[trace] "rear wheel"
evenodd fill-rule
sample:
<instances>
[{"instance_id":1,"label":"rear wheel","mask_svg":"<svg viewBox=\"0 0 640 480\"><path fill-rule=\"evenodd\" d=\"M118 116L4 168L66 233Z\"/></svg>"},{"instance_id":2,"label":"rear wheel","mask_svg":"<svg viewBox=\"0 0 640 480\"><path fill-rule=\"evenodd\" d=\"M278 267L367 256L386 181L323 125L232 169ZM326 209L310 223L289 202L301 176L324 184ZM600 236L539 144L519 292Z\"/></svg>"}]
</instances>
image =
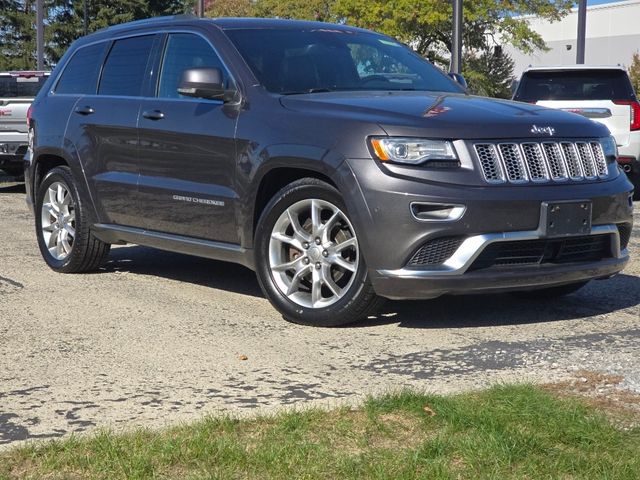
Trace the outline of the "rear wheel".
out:
<instances>
[{"instance_id":1,"label":"rear wheel","mask_svg":"<svg viewBox=\"0 0 640 480\"><path fill-rule=\"evenodd\" d=\"M577 291L586 285L588 281L581 282L558 286L533 290L521 291L513 292L513 295L522 298L536 299L555 298L571 294Z\"/></svg>"},{"instance_id":2,"label":"rear wheel","mask_svg":"<svg viewBox=\"0 0 640 480\"><path fill-rule=\"evenodd\" d=\"M260 219L256 232L256 247L257 273L263 292L288 321L315 326L339 326L356 321L374 313L382 301L375 293L369 281L365 261L362 255L356 232L346 212L346 208L338 191L326 183L316 179L309 178L296 181L278 192L265 209Z\"/></svg>"},{"instance_id":3,"label":"rear wheel","mask_svg":"<svg viewBox=\"0 0 640 480\"><path fill-rule=\"evenodd\" d=\"M110 249L110 245L97 239L90 230L89 213L79 196L73 175L68 167L56 167L47 173L38 189L35 205L36 211L36 229L39 248L45 261L53 270L64 273L73 273L91 271L97 269L106 257Z\"/></svg>"}]
</instances>

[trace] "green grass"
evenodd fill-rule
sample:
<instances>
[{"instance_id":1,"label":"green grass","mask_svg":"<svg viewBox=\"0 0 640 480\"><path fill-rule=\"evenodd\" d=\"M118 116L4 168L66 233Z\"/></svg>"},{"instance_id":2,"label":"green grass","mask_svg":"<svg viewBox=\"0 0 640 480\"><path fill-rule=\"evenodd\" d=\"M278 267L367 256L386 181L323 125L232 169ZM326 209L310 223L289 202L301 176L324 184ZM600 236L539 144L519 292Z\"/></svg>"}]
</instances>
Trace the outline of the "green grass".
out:
<instances>
[{"instance_id":1,"label":"green grass","mask_svg":"<svg viewBox=\"0 0 640 480\"><path fill-rule=\"evenodd\" d=\"M140 430L126 434L104 432L84 437L31 445L0 454L0 478L198 478L243 479L247 478L408 479L488 478L573 479L640 479L640 428L622 430L613 426L603 414L578 399L559 397L535 386L498 386L484 392L445 397L405 392L367 400L358 410L345 408L329 411L313 409L245 420L219 417L205 419L196 423L160 431Z\"/></svg>"}]
</instances>

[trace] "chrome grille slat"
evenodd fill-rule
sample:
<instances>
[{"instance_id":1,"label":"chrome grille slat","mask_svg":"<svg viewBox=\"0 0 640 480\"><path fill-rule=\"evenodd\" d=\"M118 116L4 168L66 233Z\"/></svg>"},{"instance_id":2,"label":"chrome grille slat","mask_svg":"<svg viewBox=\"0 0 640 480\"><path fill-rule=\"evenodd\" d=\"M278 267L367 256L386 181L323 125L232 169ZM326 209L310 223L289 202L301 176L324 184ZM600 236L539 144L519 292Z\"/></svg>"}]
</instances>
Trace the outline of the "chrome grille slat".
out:
<instances>
[{"instance_id":1,"label":"chrome grille slat","mask_svg":"<svg viewBox=\"0 0 640 480\"><path fill-rule=\"evenodd\" d=\"M583 180L583 173L581 165L579 161L577 150L573 143L563 142L561 145L567 167L568 168L569 178L573 180Z\"/></svg>"},{"instance_id":2,"label":"chrome grille slat","mask_svg":"<svg viewBox=\"0 0 640 480\"><path fill-rule=\"evenodd\" d=\"M559 144L554 142L543 142L542 146L550 172L551 178L555 181L566 181L568 178L567 169Z\"/></svg>"},{"instance_id":3,"label":"chrome grille slat","mask_svg":"<svg viewBox=\"0 0 640 480\"><path fill-rule=\"evenodd\" d=\"M526 166L523 157L517 144L499 144L498 147L503 165L504 165L507 178L510 182L516 183L525 182L528 180Z\"/></svg>"},{"instance_id":4,"label":"chrome grille slat","mask_svg":"<svg viewBox=\"0 0 640 480\"><path fill-rule=\"evenodd\" d=\"M576 146L585 177L591 180L597 177L595 164L592 151L589 145L585 142L576 142Z\"/></svg>"},{"instance_id":5,"label":"chrome grille slat","mask_svg":"<svg viewBox=\"0 0 640 480\"><path fill-rule=\"evenodd\" d=\"M531 180L535 182L543 182L549 180L549 175L542 150L538 143L523 143L522 147L530 175Z\"/></svg>"},{"instance_id":6,"label":"chrome grille slat","mask_svg":"<svg viewBox=\"0 0 640 480\"><path fill-rule=\"evenodd\" d=\"M592 180L606 178L608 174L608 165L601 143L594 140L584 141L513 141L509 142L491 141L476 143L473 146L485 180L489 183L541 183Z\"/></svg>"},{"instance_id":7,"label":"chrome grille slat","mask_svg":"<svg viewBox=\"0 0 640 480\"><path fill-rule=\"evenodd\" d=\"M481 164L484 177L487 182L492 183L501 183L505 181L502 165L498 157L497 149L494 144L476 144L475 148L477 156Z\"/></svg>"},{"instance_id":8,"label":"chrome grille slat","mask_svg":"<svg viewBox=\"0 0 640 480\"><path fill-rule=\"evenodd\" d=\"M606 160L601 144L598 142L590 142L591 151L593 155L598 176L602 178L606 177L608 174L608 169Z\"/></svg>"}]
</instances>

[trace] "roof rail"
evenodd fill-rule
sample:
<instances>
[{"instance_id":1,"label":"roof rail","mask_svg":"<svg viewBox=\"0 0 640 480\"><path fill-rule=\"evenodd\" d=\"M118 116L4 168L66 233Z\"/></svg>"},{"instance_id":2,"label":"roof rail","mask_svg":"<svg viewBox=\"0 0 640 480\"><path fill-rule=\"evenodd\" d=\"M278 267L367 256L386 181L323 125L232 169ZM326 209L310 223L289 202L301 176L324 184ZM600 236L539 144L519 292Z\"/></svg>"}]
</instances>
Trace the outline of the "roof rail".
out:
<instances>
[{"instance_id":1,"label":"roof rail","mask_svg":"<svg viewBox=\"0 0 640 480\"><path fill-rule=\"evenodd\" d=\"M112 31L127 28L131 26L148 25L146 24L152 25L156 23L171 20L190 20L199 19L196 15L189 13L185 14L179 14L171 16L161 16L132 21L101 28L95 31L97 32Z\"/></svg>"}]
</instances>

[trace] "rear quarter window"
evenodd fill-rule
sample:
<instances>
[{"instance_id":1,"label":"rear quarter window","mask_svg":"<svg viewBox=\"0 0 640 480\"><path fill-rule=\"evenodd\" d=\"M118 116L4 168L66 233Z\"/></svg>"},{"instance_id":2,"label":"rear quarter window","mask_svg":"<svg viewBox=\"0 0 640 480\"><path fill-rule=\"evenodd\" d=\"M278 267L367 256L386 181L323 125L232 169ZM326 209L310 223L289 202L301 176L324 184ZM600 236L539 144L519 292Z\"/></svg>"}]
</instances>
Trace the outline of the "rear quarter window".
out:
<instances>
[{"instance_id":1,"label":"rear quarter window","mask_svg":"<svg viewBox=\"0 0 640 480\"><path fill-rule=\"evenodd\" d=\"M100 71L107 43L104 42L81 48L77 50L64 68L55 90L56 93L71 94L95 94L97 86Z\"/></svg>"},{"instance_id":2,"label":"rear quarter window","mask_svg":"<svg viewBox=\"0 0 640 480\"><path fill-rule=\"evenodd\" d=\"M524 74L514 98L516 100L530 102L549 100L630 100L634 98L632 86L625 71L617 70L590 70L568 71L531 71Z\"/></svg>"}]
</instances>

